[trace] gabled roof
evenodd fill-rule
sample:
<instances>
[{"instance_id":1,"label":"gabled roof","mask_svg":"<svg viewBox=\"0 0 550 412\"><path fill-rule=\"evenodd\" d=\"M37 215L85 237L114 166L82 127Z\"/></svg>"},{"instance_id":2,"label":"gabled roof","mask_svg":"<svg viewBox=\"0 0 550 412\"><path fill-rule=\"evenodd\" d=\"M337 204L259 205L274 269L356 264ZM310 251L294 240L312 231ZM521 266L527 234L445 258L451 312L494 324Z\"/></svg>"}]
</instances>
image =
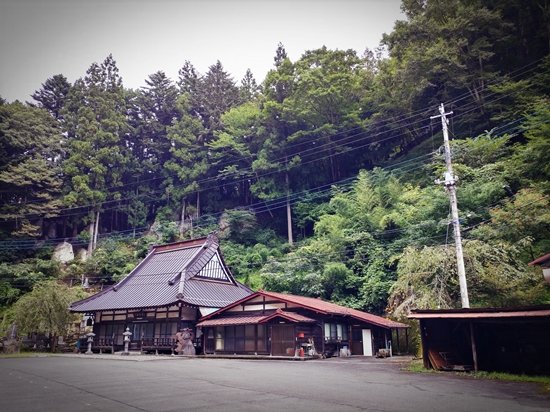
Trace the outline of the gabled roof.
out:
<instances>
[{"instance_id":1,"label":"gabled roof","mask_svg":"<svg viewBox=\"0 0 550 412\"><path fill-rule=\"evenodd\" d=\"M296 323L301 322L305 322L307 323L312 322L316 322L315 320L297 313L290 312L281 310L279 307L272 315L266 316L262 319L260 323L266 322L272 319L278 318L282 318Z\"/></svg>"},{"instance_id":2,"label":"gabled roof","mask_svg":"<svg viewBox=\"0 0 550 412\"><path fill-rule=\"evenodd\" d=\"M148 255L131 273L118 283L86 299L72 303L69 309L74 312L86 312L167 306L180 302L193 306L221 308L253 293L250 289L236 281L223 261L217 237L212 233L208 237L162 245L154 246Z\"/></svg>"},{"instance_id":3,"label":"gabled roof","mask_svg":"<svg viewBox=\"0 0 550 412\"><path fill-rule=\"evenodd\" d=\"M411 319L483 319L506 318L517 318L523 320L526 318L539 318L550 317L550 305L538 305L536 306L513 307L495 308L472 308L450 309L435 309L415 310L407 317Z\"/></svg>"},{"instance_id":4,"label":"gabled roof","mask_svg":"<svg viewBox=\"0 0 550 412\"><path fill-rule=\"evenodd\" d=\"M290 303L312 311L326 315L337 315L352 318L385 328L408 328L408 325L387 319L354 309L348 308L319 299L274 292L269 292L260 290L254 294L248 296L221 309L205 316L200 319L199 326L207 325L205 322L210 319L215 320L224 316L226 311L245 302L261 296L282 302ZM291 316L299 316L293 312ZM290 314L286 310L283 314ZM227 316L222 319L228 319ZM277 315L276 313L270 316Z\"/></svg>"},{"instance_id":5,"label":"gabled roof","mask_svg":"<svg viewBox=\"0 0 550 412\"><path fill-rule=\"evenodd\" d=\"M541 265L546 266L547 264L550 265L550 254L547 254L529 263L528 265L532 266L535 265Z\"/></svg>"},{"instance_id":6,"label":"gabled roof","mask_svg":"<svg viewBox=\"0 0 550 412\"><path fill-rule=\"evenodd\" d=\"M222 326L237 325L256 324L268 322L269 320L280 317L295 323L302 322L306 322L311 323L317 321L315 320L299 314L285 311L283 311L279 308L273 313L269 315L243 316L223 317L204 320L196 325L200 327L209 326Z\"/></svg>"}]
</instances>

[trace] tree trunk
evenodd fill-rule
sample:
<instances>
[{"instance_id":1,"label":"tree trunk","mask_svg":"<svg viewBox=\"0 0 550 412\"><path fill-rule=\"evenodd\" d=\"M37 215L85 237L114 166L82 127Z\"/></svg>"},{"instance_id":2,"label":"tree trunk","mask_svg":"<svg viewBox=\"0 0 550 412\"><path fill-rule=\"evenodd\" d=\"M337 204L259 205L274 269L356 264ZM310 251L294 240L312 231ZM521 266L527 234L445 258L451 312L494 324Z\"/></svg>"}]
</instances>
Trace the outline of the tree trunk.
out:
<instances>
[{"instance_id":1,"label":"tree trunk","mask_svg":"<svg viewBox=\"0 0 550 412\"><path fill-rule=\"evenodd\" d=\"M54 333L52 334L51 347L51 352L54 353L55 353L57 344L57 337L56 333Z\"/></svg>"},{"instance_id":2,"label":"tree trunk","mask_svg":"<svg viewBox=\"0 0 550 412\"><path fill-rule=\"evenodd\" d=\"M94 222L92 222L89 224L89 228L90 238L88 246L87 253L88 258L92 256L91 255L93 250L94 230L95 226Z\"/></svg>"},{"instance_id":3,"label":"tree trunk","mask_svg":"<svg viewBox=\"0 0 550 412\"><path fill-rule=\"evenodd\" d=\"M179 235L180 239L183 239L184 233L184 229L185 211L186 202L185 197L182 201L181 219L179 229Z\"/></svg>"},{"instance_id":4,"label":"tree trunk","mask_svg":"<svg viewBox=\"0 0 550 412\"><path fill-rule=\"evenodd\" d=\"M95 227L94 236L93 249L95 250L97 246L98 232L99 223L100 211L96 212L96 216Z\"/></svg>"},{"instance_id":5,"label":"tree trunk","mask_svg":"<svg viewBox=\"0 0 550 412\"><path fill-rule=\"evenodd\" d=\"M200 193L201 192L197 191L197 201L196 205L197 209L197 221L200 215Z\"/></svg>"},{"instance_id":6,"label":"tree trunk","mask_svg":"<svg viewBox=\"0 0 550 412\"><path fill-rule=\"evenodd\" d=\"M289 179L288 172L286 172L286 177L285 175L287 187L287 223L288 241L290 245L293 245L292 222L291 219L291 211L289 195L290 194L289 183Z\"/></svg>"}]
</instances>

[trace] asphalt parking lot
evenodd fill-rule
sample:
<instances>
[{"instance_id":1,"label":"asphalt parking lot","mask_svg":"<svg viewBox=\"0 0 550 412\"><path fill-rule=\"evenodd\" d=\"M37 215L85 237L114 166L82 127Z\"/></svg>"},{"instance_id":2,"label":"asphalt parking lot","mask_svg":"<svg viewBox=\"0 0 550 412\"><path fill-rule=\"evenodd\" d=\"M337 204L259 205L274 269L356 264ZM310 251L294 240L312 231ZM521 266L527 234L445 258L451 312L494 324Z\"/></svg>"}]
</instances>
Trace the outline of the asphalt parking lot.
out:
<instances>
[{"instance_id":1,"label":"asphalt parking lot","mask_svg":"<svg viewBox=\"0 0 550 412\"><path fill-rule=\"evenodd\" d=\"M119 356L86 357L82 355L0 358L0 411L9 412L54 411L58 412L101 411L315 411L466 411L533 412L550 410L550 396L541 393L540 387L534 384L477 379L446 374L413 373L401 370L402 365L397 358L381 359L360 357L336 358L303 362L279 360L207 359L202 358Z\"/></svg>"}]
</instances>

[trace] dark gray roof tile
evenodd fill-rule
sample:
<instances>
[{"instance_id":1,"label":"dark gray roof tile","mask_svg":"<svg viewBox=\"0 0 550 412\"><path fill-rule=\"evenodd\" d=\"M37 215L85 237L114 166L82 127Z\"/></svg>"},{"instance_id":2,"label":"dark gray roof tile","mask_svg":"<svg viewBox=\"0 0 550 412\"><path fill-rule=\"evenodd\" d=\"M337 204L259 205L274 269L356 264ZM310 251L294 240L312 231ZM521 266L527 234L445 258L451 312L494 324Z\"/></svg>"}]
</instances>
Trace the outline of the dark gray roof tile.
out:
<instances>
[{"instance_id":1,"label":"dark gray roof tile","mask_svg":"<svg viewBox=\"0 0 550 412\"><path fill-rule=\"evenodd\" d=\"M150 254L122 281L86 299L72 303L70 310L76 312L87 312L107 310L168 306L180 301L191 305L220 308L250 295L252 291L236 281L221 259L209 264L212 257L221 256L217 240L212 233L208 238L197 239L189 241L154 247ZM202 276L194 278L206 265L206 270L202 272ZM184 270L186 275L181 276ZM212 279L217 281L205 280Z\"/></svg>"}]
</instances>

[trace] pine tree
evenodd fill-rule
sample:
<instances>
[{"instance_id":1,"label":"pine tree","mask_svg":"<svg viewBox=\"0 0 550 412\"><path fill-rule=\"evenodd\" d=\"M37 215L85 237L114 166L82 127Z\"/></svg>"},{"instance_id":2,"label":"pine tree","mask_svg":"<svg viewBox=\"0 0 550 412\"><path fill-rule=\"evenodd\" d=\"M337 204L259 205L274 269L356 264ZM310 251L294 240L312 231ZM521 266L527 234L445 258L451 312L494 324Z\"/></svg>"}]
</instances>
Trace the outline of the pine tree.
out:
<instances>
[{"instance_id":1,"label":"pine tree","mask_svg":"<svg viewBox=\"0 0 550 412\"><path fill-rule=\"evenodd\" d=\"M45 83L42 84L42 88L30 96L38 102L38 106L47 110L57 119L61 120L60 113L64 106L68 94L71 87L71 85L61 73L48 79Z\"/></svg>"},{"instance_id":2,"label":"pine tree","mask_svg":"<svg viewBox=\"0 0 550 412\"><path fill-rule=\"evenodd\" d=\"M84 221L90 224L90 242L88 250L90 255L94 247L98 232L100 213L103 209L102 202L119 198L121 194L115 190L121 183L128 157L124 146L121 142L127 128L124 92L116 63L110 54L101 65L94 63L90 66L84 79L76 82L69 97L71 100L64 115L68 117L69 145L68 155L63 164L64 173L70 180L68 193L65 197L66 205L74 207L79 205L89 211Z\"/></svg>"},{"instance_id":3,"label":"pine tree","mask_svg":"<svg viewBox=\"0 0 550 412\"><path fill-rule=\"evenodd\" d=\"M49 219L58 215L61 204L60 197L62 185L61 172L59 164L62 137L59 125L51 115L44 109L28 106L16 102L0 106L0 197L1 201L0 218L6 221L6 227L13 235L38 237L42 235L42 225L45 219Z\"/></svg>"},{"instance_id":4,"label":"pine tree","mask_svg":"<svg viewBox=\"0 0 550 412\"><path fill-rule=\"evenodd\" d=\"M196 203L195 209L197 217L200 213L200 193L201 187L198 181L207 175L210 165L207 153L207 149L202 138L204 131L201 122L189 113L189 106L185 95L181 95L178 104L181 115L181 119L172 126L167 128L167 138L170 143L169 158L163 165L163 173L165 177L162 185L165 191L166 206L164 210L164 216L160 216L161 220L173 220L173 216L180 215L180 236L183 236L185 218L190 216L188 207L192 198ZM159 214L163 214L162 209Z\"/></svg>"},{"instance_id":5,"label":"pine tree","mask_svg":"<svg viewBox=\"0 0 550 412\"><path fill-rule=\"evenodd\" d=\"M274 59L274 66L275 66L277 70L287 58L288 60L288 56L283 45L281 41L278 45Z\"/></svg>"},{"instance_id":6,"label":"pine tree","mask_svg":"<svg viewBox=\"0 0 550 412\"><path fill-rule=\"evenodd\" d=\"M239 94L241 102L247 102L253 100L257 98L260 92L260 88L257 83L250 69L247 69L244 77L241 81L241 85L239 89Z\"/></svg>"},{"instance_id":7,"label":"pine tree","mask_svg":"<svg viewBox=\"0 0 550 412\"><path fill-rule=\"evenodd\" d=\"M220 129L220 119L221 115L233 107L239 104L239 90L234 81L224 69L220 61L217 61L214 65L210 66L208 71L202 80L198 91L198 95L201 106L200 114L205 128L207 129L207 140L213 136L214 131Z\"/></svg>"}]
</instances>

